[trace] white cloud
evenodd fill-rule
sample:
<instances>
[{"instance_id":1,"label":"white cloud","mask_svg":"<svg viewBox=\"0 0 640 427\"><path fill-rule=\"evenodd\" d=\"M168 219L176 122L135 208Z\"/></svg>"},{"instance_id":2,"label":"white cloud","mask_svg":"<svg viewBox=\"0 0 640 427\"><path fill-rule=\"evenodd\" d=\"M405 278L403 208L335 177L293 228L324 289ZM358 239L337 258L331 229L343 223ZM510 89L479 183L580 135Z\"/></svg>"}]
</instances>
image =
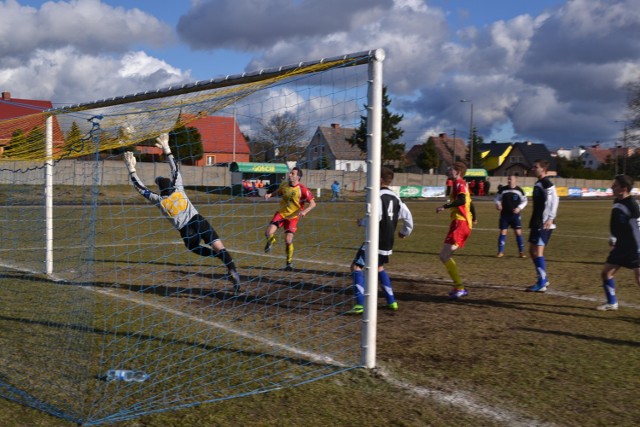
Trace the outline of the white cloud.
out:
<instances>
[{"instance_id":1,"label":"white cloud","mask_svg":"<svg viewBox=\"0 0 640 427\"><path fill-rule=\"evenodd\" d=\"M139 10L113 7L96 0L75 0L44 3L39 9L20 5L16 0L0 2L0 74L2 90L11 92L17 98L51 99L56 102L69 103L83 102L152 89L190 80L190 72L180 70L139 50L132 50L133 46L148 45L158 45L171 42L174 38L172 29L154 17Z\"/></svg>"}]
</instances>

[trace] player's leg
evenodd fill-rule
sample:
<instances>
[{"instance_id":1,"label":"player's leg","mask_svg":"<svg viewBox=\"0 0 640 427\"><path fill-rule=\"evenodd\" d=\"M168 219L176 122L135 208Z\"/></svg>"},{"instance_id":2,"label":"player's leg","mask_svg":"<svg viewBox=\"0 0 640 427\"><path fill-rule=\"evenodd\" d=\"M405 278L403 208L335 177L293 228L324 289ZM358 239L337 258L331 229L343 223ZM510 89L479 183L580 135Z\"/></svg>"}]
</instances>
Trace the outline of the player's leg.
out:
<instances>
[{"instance_id":1,"label":"player's leg","mask_svg":"<svg viewBox=\"0 0 640 427\"><path fill-rule=\"evenodd\" d=\"M278 219L280 214L276 214L270 223L267 227L265 231L266 242L264 250L265 253L269 253L271 249L276 240L275 234L276 230L280 227L281 222L282 221Z\"/></svg>"},{"instance_id":2,"label":"player's leg","mask_svg":"<svg viewBox=\"0 0 640 427\"><path fill-rule=\"evenodd\" d=\"M498 241L498 248L497 257L502 258L504 255L504 251L508 229L508 224L506 218L502 215L500 215L499 222L499 229L500 231Z\"/></svg>"},{"instance_id":3,"label":"player's leg","mask_svg":"<svg viewBox=\"0 0 640 427\"><path fill-rule=\"evenodd\" d=\"M544 250L550 239L552 230L539 229L535 230L533 228L529 239L530 247L530 253L534 266L536 270L537 280L535 284L527 288L526 290L532 292L545 292L549 284L546 269L546 264L544 254Z\"/></svg>"},{"instance_id":4,"label":"player's leg","mask_svg":"<svg viewBox=\"0 0 640 427\"><path fill-rule=\"evenodd\" d=\"M516 235L516 241L518 246L519 252L519 258L526 258L525 251L525 245L524 240L522 234L522 226L521 215L517 214L519 215L515 215L511 226L514 230Z\"/></svg>"},{"instance_id":5,"label":"player's leg","mask_svg":"<svg viewBox=\"0 0 640 427\"><path fill-rule=\"evenodd\" d=\"M364 275L363 270L365 263L365 257L364 244L357 252L350 267L354 290L355 304L348 314L361 314L364 310Z\"/></svg>"},{"instance_id":6,"label":"player's leg","mask_svg":"<svg viewBox=\"0 0 640 427\"><path fill-rule=\"evenodd\" d=\"M283 221L283 226L285 233L285 245L286 261L286 265L285 269L288 271L293 271L293 263L294 243L293 245L294 236L297 230L298 217L290 219Z\"/></svg>"},{"instance_id":7,"label":"player's leg","mask_svg":"<svg viewBox=\"0 0 640 427\"><path fill-rule=\"evenodd\" d=\"M398 306L392 287L391 280L383 266L385 264L389 262L389 257L384 255L379 255L378 264L379 264L378 271L378 276L379 282L382 287L387 303L386 307L391 310L398 310Z\"/></svg>"},{"instance_id":8,"label":"player's leg","mask_svg":"<svg viewBox=\"0 0 640 427\"><path fill-rule=\"evenodd\" d=\"M601 311L616 310L618 309L618 304L616 295L615 274L621 266L612 264L607 261L604 265L601 274L602 284L607 302L604 304L597 306L596 309Z\"/></svg>"}]
</instances>

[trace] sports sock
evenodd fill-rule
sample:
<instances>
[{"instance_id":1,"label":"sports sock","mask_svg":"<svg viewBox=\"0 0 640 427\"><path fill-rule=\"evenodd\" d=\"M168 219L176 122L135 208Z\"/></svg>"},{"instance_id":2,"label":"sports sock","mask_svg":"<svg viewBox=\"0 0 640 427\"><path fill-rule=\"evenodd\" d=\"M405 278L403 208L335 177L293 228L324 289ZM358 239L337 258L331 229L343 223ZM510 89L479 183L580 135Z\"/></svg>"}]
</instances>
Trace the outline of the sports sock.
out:
<instances>
[{"instance_id":1,"label":"sports sock","mask_svg":"<svg viewBox=\"0 0 640 427\"><path fill-rule=\"evenodd\" d=\"M614 278L609 279L603 280L603 286L607 300L608 304L615 304L617 303L615 282Z\"/></svg>"},{"instance_id":2,"label":"sports sock","mask_svg":"<svg viewBox=\"0 0 640 427\"><path fill-rule=\"evenodd\" d=\"M356 300L357 305L364 305L364 273L360 270L352 271L352 275L354 287L354 293Z\"/></svg>"},{"instance_id":3,"label":"sports sock","mask_svg":"<svg viewBox=\"0 0 640 427\"><path fill-rule=\"evenodd\" d=\"M231 256L224 247L223 249L216 253L215 257L219 258L223 263L229 270L235 270L236 268L235 264Z\"/></svg>"},{"instance_id":4,"label":"sports sock","mask_svg":"<svg viewBox=\"0 0 640 427\"><path fill-rule=\"evenodd\" d=\"M537 276L537 282L536 284L541 286L546 284L548 281L546 271L546 266L544 256L534 258L534 264L536 268Z\"/></svg>"},{"instance_id":5,"label":"sports sock","mask_svg":"<svg viewBox=\"0 0 640 427\"><path fill-rule=\"evenodd\" d=\"M451 258L444 264L451 278L454 282L456 288L459 289L464 289L464 287L458 271L457 265L454 260Z\"/></svg>"},{"instance_id":6,"label":"sports sock","mask_svg":"<svg viewBox=\"0 0 640 427\"><path fill-rule=\"evenodd\" d=\"M293 259L294 247L293 243L288 244L287 242L286 247L286 261L287 263L291 263Z\"/></svg>"},{"instance_id":7,"label":"sports sock","mask_svg":"<svg viewBox=\"0 0 640 427\"><path fill-rule=\"evenodd\" d=\"M387 304L391 304L395 302L395 299L391 284L391 280L385 270L381 270L378 274L379 281L383 288L387 302Z\"/></svg>"},{"instance_id":8,"label":"sports sock","mask_svg":"<svg viewBox=\"0 0 640 427\"><path fill-rule=\"evenodd\" d=\"M522 236L523 235L516 235L516 239L519 250L520 253L524 253L524 248L525 250L524 244L524 240Z\"/></svg>"},{"instance_id":9,"label":"sports sock","mask_svg":"<svg viewBox=\"0 0 640 427\"><path fill-rule=\"evenodd\" d=\"M506 241L506 235L499 234L498 245L498 252L500 253L504 252L504 249Z\"/></svg>"}]
</instances>

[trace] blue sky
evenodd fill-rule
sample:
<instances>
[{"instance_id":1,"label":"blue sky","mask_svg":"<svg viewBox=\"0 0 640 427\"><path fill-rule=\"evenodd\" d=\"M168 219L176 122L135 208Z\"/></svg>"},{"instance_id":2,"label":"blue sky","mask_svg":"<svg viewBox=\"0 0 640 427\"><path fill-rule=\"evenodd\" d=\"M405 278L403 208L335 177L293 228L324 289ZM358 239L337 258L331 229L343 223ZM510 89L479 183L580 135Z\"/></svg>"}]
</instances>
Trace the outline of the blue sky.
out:
<instances>
[{"instance_id":1,"label":"blue sky","mask_svg":"<svg viewBox=\"0 0 640 427\"><path fill-rule=\"evenodd\" d=\"M640 0L260 0L124 1L104 0L27 1L9 0L0 2L0 89L20 98L49 99L58 104L82 102L242 72L381 47L386 50L385 77L394 110L404 115L405 142L408 147L423 142L427 136L457 128L461 137L468 135L469 104L460 104L460 98L474 100L474 124L485 140L543 142L553 149L592 144L597 141L611 145L619 140L622 128L616 121L627 117L625 83L640 79Z\"/></svg>"}]
</instances>

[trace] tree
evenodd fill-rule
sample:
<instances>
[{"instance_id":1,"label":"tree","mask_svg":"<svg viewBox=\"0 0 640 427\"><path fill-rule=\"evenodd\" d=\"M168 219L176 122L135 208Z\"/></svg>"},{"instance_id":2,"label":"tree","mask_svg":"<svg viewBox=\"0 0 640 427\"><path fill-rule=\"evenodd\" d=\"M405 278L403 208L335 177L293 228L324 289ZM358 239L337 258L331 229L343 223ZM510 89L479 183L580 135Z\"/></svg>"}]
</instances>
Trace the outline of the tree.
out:
<instances>
[{"instance_id":1,"label":"tree","mask_svg":"<svg viewBox=\"0 0 640 427\"><path fill-rule=\"evenodd\" d=\"M404 130L398 127L403 118L403 115L391 114L388 108L391 103L386 86L383 87L382 112L382 136L381 140L382 150L381 149L382 164L391 160L400 160L404 154L405 148L405 143L393 143L404 135ZM368 118L362 115L360 125L352 137L346 139L353 146L358 146L363 153L367 153L367 132Z\"/></svg>"},{"instance_id":2,"label":"tree","mask_svg":"<svg viewBox=\"0 0 640 427\"><path fill-rule=\"evenodd\" d=\"M437 152L434 138L430 136L427 140L422 146L423 149L420 152L416 160L416 164L423 172L427 172L432 169L437 169L440 163L440 159Z\"/></svg>"},{"instance_id":3,"label":"tree","mask_svg":"<svg viewBox=\"0 0 640 427\"><path fill-rule=\"evenodd\" d=\"M293 114L289 112L272 116L267 122L261 122L261 128L259 134L259 139L262 143L262 148L266 149L265 160L271 160L273 159L285 161L290 158L294 160L299 159L304 149L303 145L306 141L307 131L301 126L297 117Z\"/></svg>"},{"instance_id":4,"label":"tree","mask_svg":"<svg viewBox=\"0 0 640 427\"><path fill-rule=\"evenodd\" d=\"M193 127L188 127L179 121L177 125L169 134L169 143L172 153L178 161L185 161L194 162L203 158L204 152L202 141L202 137L197 128Z\"/></svg>"},{"instance_id":5,"label":"tree","mask_svg":"<svg viewBox=\"0 0 640 427\"><path fill-rule=\"evenodd\" d=\"M84 144L83 139L83 135L81 130L77 123L73 121L69 130L65 138L63 149L64 156L71 156L81 152Z\"/></svg>"},{"instance_id":6,"label":"tree","mask_svg":"<svg viewBox=\"0 0 640 427\"><path fill-rule=\"evenodd\" d=\"M628 139L627 143L632 146L640 144L640 78L627 86L628 92L628 99L629 119L627 123L627 134Z\"/></svg>"},{"instance_id":7,"label":"tree","mask_svg":"<svg viewBox=\"0 0 640 427\"><path fill-rule=\"evenodd\" d=\"M469 168L482 168L483 164L483 159L482 161L480 147L484 142L483 137L478 135L475 127L471 130L473 131L472 138L473 142L472 147L468 150L466 158L467 164L469 164ZM470 157L471 149L473 152L473 164L471 164Z\"/></svg>"},{"instance_id":8,"label":"tree","mask_svg":"<svg viewBox=\"0 0 640 427\"><path fill-rule=\"evenodd\" d=\"M43 157L45 154L45 133L43 129L39 127L34 127L30 132L26 133L23 130L19 129L13 132L9 144L4 150L4 156L10 158L24 158Z\"/></svg>"}]
</instances>

